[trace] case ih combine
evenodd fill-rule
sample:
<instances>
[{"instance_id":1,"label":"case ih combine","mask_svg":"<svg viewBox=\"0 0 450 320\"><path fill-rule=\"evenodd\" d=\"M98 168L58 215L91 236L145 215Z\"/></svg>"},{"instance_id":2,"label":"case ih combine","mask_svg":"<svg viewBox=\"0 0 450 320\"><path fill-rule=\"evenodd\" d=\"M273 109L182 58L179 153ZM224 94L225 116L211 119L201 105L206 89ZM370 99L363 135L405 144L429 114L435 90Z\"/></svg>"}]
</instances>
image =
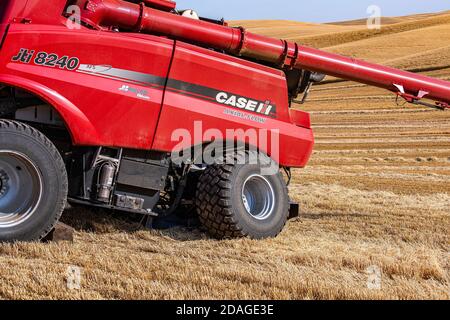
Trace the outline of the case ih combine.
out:
<instances>
[{"instance_id":1,"label":"case ih combine","mask_svg":"<svg viewBox=\"0 0 450 320\"><path fill-rule=\"evenodd\" d=\"M232 28L222 21L200 18L193 11L177 12L174 2L161 0L124 1L118 0L2 0L0 4L0 149L0 241L40 240L52 229L62 214L66 201L158 217L170 216L180 204L193 204L202 222L212 235L219 238L246 236L257 238L276 236L296 210L290 210L287 183L280 172L306 165L313 149L313 135L308 114L289 107L299 94L308 92L310 85L328 75L383 88L409 102L444 109L450 104L450 83L325 52L293 43L252 34L241 28ZM248 135L236 134L230 139L226 133L231 129L241 132L272 130L271 141L255 142ZM210 154L213 163L201 161L191 149ZM180 142L180 136L173 132L192 133L193 140ZM262 169L276 165L281 169L271 174ZM79 10L80 25L73 24ZM217 135L201 134L212 129ZM182 151L176 159L174 151Z\"/></svg>"}]
</instances>

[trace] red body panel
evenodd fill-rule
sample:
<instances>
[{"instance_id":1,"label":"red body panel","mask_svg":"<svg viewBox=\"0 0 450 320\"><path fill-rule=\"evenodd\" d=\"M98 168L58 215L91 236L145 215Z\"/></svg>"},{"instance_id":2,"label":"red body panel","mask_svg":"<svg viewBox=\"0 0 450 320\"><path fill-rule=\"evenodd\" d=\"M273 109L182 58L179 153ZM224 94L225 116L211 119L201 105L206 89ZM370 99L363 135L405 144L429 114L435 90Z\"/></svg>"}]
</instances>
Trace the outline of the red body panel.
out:
<instances>
[{"instance_id":1,"label":"red body panel","mask_svg":"<svg viewBox=\"0 0 450 320\"><path fill-rule=\"evenodd\" d=\"M21 17L26 4L27 0L16 1L8 0L2 0L2 2L0 6L0 22L1 24L5 24L9 23L13 19L17 17Z\"/></svg>"},{"instance_id":2,"label":"red body panel","mask_svg":"<svg viewBox=\"0 0 450 320\"><path fill-rule=\"evenodd\" d=\"M0 23L19 22L36 23L57 24L63 21L62 13L66 5L67 1L63 0L50 1L34 0L1 0L0 11Z\"/></svg>"},{"instance_id":3,"label":"red body panel","mask_svg":"<svg viewBox=\"0 0 450 320\"><path fill-rule=\"evenodd\" d=\"M290 113L291 121L298 126L305 128L311 128L311 119L309 113L303 111L292 109L291 108Z\"/></svg>"},{"instance_id":4,"label":"red body panel","mask_svg":"<svg viewBox=\"0 0 450 320\"><path fill-rule=\"evenodd\" d=\"M145 84L133 84L133 88L146 91L149 99L138 98L133 94L119 90L122 86L130 83L117 77L111 78L96 73L91 74L67 70L36 65L32 62L24 63L11 62L11 58L22 48L29 48L34 50L54 53L60 56L66 55L80 59L80 67L84 65L105 66L159 76L165 80L168 72L173 49L173 41L162 38L144 35L145 39L116 34L87 30L69 30L64 27L28 24L12 24L2 49L0 59L0 82L6 77L4 82L36 92L41 92L44 87L46 92L53 92L63 98L70 106L59 104L55 105L71 130L74 142L81 145L98 145L150 149L159 116L163 94L162 88L150 87ZM93 129L86 132L78 132L79 115L83 115L85 126L89 126ZM41 93L44 98L51 99L48 94Z\"/></svg>"},{"instance_id":5,"label":"red body panel","mask_svg":"<svg viewBox=\"0 0 450 320\"><path fill-rule=\"evenodd\" d=\"M215 130L219 132L221 137L226 137L227 130L234 129L241 129L245 131L251 129L257 129L260 135L262 129L279 130L279 145L275 144L279 150L271 150L270 135L267 146L261 144L257 146L282 164L288 166L305 166L311 154L313 145L313 135L310 129L295 126L290 122L286 81L283 71L265 67L239 59L190 45L178 42L175 51L169 78L240 95L263 101L270 99L272 104L276 106L277 113L275 118L259 116L265 123L254 121L241 117L246 115L250 116L253 114L243 110L239 116L233 115L233 108L219 104L215 100L205 101L197 97L186 96L179 92L166 91L164 103L153 148L158 150L171 151L177 148L187 147L211 141L208 137L196 132L195 121L202 121L202 131ZM172 140L172 133L178 129L184 129L192 133L193 143L179 145L179 140ZM279 158L274 154L279 152Z\"/></svg>"}]
</instances>

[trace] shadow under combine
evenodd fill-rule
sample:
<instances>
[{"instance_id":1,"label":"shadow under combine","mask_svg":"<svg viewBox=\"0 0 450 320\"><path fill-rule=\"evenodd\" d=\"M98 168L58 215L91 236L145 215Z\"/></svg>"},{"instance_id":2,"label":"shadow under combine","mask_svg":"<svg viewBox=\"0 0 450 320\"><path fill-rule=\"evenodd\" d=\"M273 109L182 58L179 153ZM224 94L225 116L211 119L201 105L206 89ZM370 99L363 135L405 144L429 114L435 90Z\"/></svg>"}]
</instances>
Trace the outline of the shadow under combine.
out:
<instances>
[{"instance_id":1,"label":"shadow under combine","mask_svg":"<svg viewBox=\"0 0 450 320\"><path fill-rule=\"evenodd\" d=\"M191 241L209 239L209 237L202 229L199 221L195 214L191 214L187 217L179 212L167 217L154 219L148 222L147 217L137 214L95 208L79 205L68 205L62 216L61 221L80 232L100 234L121 233L127 233L132 234L141 231L152 231L163 236L179 241Z\"/></svg>"}]
</instances>

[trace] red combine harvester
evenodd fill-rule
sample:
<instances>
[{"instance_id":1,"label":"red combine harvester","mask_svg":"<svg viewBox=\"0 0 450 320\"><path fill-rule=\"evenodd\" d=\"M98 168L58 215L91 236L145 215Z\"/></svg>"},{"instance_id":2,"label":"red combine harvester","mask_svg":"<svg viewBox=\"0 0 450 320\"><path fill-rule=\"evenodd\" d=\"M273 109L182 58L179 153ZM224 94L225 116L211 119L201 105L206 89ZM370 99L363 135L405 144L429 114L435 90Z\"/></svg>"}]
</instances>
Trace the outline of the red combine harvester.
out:
<instances>
[{"instance_id":1,"label":"red combine harvester","mask_svg":"<svg viewBox=\"0 0 450 320\"><path fill-rule=\"evenodd\" d=\"M225 22L202 18L191 10L179 13L174 2L162 0L123 1L119 0L2 0L0 6L0 152L0 241L39 240L48 234L60 218L67 199L72 203L106 208L146 215L150 221L172 215L180 205L194 208L204 226L217 238L241 237L262 238L276 236L283 228L288 218L296 215L296 205L290 202L287 190L290 168L306 166L312 151L314 142L308 113L289 108L299 94L308 92L311 85L328 75L383 88L411 103L446 109L450 102L450 82L443 81L324 52L297 44L249 33L245 29L229 27Z\"/></svg>"}]
</instances>

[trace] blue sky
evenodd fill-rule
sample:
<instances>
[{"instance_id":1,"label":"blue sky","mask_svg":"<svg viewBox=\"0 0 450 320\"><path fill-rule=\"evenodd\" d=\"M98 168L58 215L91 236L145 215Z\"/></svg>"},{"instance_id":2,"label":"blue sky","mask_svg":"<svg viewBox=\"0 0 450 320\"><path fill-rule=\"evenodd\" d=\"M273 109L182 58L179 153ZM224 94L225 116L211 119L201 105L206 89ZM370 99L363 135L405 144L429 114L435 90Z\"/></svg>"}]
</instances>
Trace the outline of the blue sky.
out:
<instances>
[{"instance_id":1,"label":"blue sky","mask_svg":"<svg viewBox=\"0 0 450 320\"><path fill-rule=\"evenodd\" d=\"M446 10L450 10L450 0L310 0L306 1L302 0L178 0L178 9L185 9L189 8L197 10L201 16L213 18L219 18L223 17L228 20L249 19L284 19L311 22L328 22L362 18L367 17L367 8L372 5L376 5L380 7L382 16L394 16L407 15L417 13L434 12Z\"/></svg>"}]
</instances>

